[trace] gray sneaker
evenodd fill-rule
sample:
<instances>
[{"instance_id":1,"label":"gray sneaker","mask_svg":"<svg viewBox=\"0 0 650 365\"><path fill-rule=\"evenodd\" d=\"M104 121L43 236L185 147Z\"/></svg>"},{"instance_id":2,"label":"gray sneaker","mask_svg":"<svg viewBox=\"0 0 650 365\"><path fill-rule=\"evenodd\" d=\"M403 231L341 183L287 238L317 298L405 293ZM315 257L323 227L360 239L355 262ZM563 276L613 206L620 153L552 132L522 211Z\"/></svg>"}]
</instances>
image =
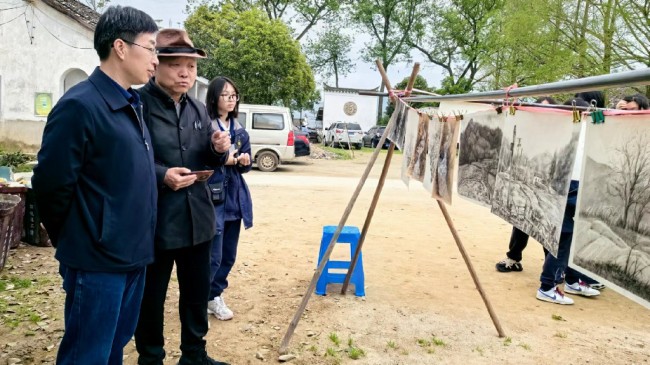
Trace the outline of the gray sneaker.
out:
<instances>
[{"instance_id":1,"label":"gray sneaker","mask_svg":"<svg viewBox=\"0 0 650 365\"><path fill-rule=\"evenodd\" d=\"M208 302L208 314L212 314L218 319L223 321L232 319L234 317L234 313L228 308L225 302L221 296L217 296L212 300Z\"/></svg>"}]
</instances>

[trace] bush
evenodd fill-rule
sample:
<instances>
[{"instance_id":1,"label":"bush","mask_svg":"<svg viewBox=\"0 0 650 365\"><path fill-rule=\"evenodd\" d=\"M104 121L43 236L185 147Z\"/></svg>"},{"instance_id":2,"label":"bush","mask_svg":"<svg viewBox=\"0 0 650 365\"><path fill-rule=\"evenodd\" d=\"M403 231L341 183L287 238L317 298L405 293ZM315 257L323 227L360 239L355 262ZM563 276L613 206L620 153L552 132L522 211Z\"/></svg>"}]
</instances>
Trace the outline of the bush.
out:
<instances>
[{"instance_id":1,"label":"bush","mask_svg":"<svg viewBox=\"0 0 650 365\"><path fill-rule=\"evenodd\" d=\"M0 153L0 166L8 166L14 168L14 169L21 165L23 165L30 160L29 156L20 151L15 152L6 152Z\"/></svg>"}]
</instances>

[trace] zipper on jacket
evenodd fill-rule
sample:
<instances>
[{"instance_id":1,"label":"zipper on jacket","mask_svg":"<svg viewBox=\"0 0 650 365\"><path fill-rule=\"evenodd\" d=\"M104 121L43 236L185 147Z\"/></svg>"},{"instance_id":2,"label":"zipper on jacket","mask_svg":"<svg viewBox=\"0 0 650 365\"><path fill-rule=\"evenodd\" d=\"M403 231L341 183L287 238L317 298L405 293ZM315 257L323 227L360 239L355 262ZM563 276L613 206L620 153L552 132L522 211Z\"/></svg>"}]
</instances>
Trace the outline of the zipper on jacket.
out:
<instances>
[{"instance_id":1,"label":"zipper on jacket","mask_svg":"<svg viewBox=\"0 0 650 365\"><path fill-rule=\"evenodd\" d=\"M141 113L139 115L134 106L132 104L131 107L133 110L135 114L138 121L139 127L141 131L141 134L143 142L148 152L150 148L148 143L146 140L144 132L143 123L141 119L140 120L140 116L143 112L143 107L140 103L139 108Z\"/></svg>"}]
</instances>

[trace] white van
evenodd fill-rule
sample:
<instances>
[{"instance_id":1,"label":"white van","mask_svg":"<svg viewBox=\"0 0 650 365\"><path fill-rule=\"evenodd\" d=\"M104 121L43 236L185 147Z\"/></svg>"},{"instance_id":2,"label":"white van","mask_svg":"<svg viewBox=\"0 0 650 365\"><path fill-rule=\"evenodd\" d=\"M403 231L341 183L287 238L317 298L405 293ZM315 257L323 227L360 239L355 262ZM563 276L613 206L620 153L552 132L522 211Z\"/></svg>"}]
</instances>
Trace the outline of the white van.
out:
<instances>
[{"instance_id":1,"label":"white van","mask_svg":"<svg viewBox=\"0 0 650 365\"><path fill-rule=\"evenodd\" d=\"M238 122L246 129L250 136L252 155L253 160L261 171L274 171L278 165L285 161L292 160L295 158L294 135L292 128L292 120L289 109L285 107L262 105L240 104L239 111Z\"/></svg>"}]
</instances>

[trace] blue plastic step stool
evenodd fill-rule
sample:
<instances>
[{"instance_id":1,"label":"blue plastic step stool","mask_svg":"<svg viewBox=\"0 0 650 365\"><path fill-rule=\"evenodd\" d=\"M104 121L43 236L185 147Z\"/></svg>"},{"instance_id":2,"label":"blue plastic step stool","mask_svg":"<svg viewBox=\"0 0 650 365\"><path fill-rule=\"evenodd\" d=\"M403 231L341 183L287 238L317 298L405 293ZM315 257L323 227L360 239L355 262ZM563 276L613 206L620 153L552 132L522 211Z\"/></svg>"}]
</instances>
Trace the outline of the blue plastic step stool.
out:
<instances>
[{"instance_id":1,"label":"blue plastic step stool","mask_svg":"<svg viewBox=\"0 0 650 365\"><path fill-rule=\"evenodd\" d=\"M352 258L358 246L360 235L359 227L353 226L344 226L337 240L337 243L348 243L350 246L350 261L337 261L329 260L325 266L321 274L317 283L315 293L319 295L326 295L326 290L327 284L334 283L342 284L347 273L329 273L330 269L339 269L349 270ZM362 255L360 251L357 263L351 276L350 283L355 285L355 296L365 296L364 281L364 275ZM324 226L317 265L321 261L336 230L337 226Z\"/></svg>"}]
</instances>

